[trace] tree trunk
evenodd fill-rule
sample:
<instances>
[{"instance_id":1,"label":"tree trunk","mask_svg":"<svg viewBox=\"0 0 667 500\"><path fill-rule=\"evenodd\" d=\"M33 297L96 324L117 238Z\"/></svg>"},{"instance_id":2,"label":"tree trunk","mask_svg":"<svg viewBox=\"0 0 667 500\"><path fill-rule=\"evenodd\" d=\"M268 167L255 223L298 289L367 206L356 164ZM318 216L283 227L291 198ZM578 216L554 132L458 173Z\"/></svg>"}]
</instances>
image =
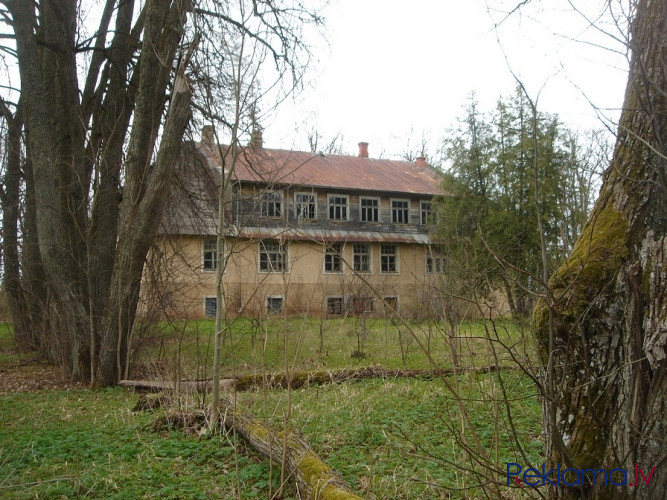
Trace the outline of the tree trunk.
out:
<instances>
[{"instance_id":1,"label":"tree trunk","mask_svg":"<svg viewBox=\"0 0 667 500\"><path fill-rule=\"evenodd\" d=\"M568 260L551 278L549 283L554 301L551 310L542 300L535 309L536 328L544 366L552 359L553 371L545 376L553 389L546 402L547 458L550 468L556 464L579 469L627 469L627 486L603 485L601 478L571 487L554 487L551 492L553 498L667 498L667 446L663 443L667 432L667 380L665 376L667 339L667 182L667 70L665 58L667 51L667 3L653 0L638 0L631 30L632 59L615 152L593 211ZM645 473L635 480L635 464Z\"/></svg>"},{"instance_id":2,"label":"tree trunk","mask_svg":"<svg viewBox=\"0 0 667 500\"><path fill-rule=\"evenodd\" d=\"M126 374L130 338L135 317L144 262L148 251L155 237L186 127L191 117L190 103L192 91L185 73L185 62L178 68L159 149L154 163L151 162L157 127L156 118L162 115L163 100L171 74L171 66L163 63L173 60L184 29L188 1L175 1L170 7L167 2L152 3L146 15L147 31L144 42L160 47L162 52L144 51L140 60L139 89L126 165L127 179L124 190L115 259L100 344L100 358L95 382L99 385L114 385Z\"/></svg>"}]
</instances>

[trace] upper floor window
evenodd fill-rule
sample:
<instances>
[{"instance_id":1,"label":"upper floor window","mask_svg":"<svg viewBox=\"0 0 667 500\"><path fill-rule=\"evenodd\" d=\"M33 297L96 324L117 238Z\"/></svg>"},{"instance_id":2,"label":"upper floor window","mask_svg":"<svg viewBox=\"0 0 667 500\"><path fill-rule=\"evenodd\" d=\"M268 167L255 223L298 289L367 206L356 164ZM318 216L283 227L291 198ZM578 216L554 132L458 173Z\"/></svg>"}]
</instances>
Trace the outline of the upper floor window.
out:
<instances>
[{"instance_id":1,"label":"upper floor window","mask_svg":"<svg viewBox=\"0 0 667 500\"><path fill-rule=\"evenodd\" d=\"M359 243L353 245L353 267L355 272L359 272L366 273L370 272L370 244Z\"/></svg>"},{"instance_id":2,"label":"upper floor window","mask_svg":"<svg viewBox=\"0 0 667 500\"><path fill-rule=\"evenodd\" d=\"M287 270L287 251L286 246L275 240L268 240L259 242L259 269L263 272L283 272Z\"/></svg>"},{"instance_id":3,"label":"upper floor window","mask_svg":"<svg viewBox=\"0 0 667 500\"><path fill-rule=\"evenodd\" d=\"M398 273L397 253L398 253L396 245L381 245L380 259L381 265L381 273Z\"/></svg>"},{"instance_id":4,"label":"upper floor window","mask_svg":"<svg viewBox=\"0 0 667 500\"><path fill-rule=\"evenodd\" d=\"M329 219L338 220L347 220L348 206L348 197L343 195L328 195L329 215Z\"/></svg>"},{"instance_id":5,"label":"upper floor window","mask_svg":"<svg viewBox=\"0 0 667 500\"><path fill-rule=\"evenodd\" d=\"M432 209L432 203L423 201L421 203L421 224L424 225L431 224L435 223L435 214Z\"/></svg>"},{"instance_id":6,"label":"upper floor window","mask_svg":"<svg viewBox=\"0 0 667 500\"><path fill-rule=\"evenodd\" d=\"M342 243L332 243L334 244L327 245L325 249L324 270L328 273L341 273L343 269L342 266L342 260L341 256L342 250Z\"/></svg>"},{"instance_id":7,"label":"upper floor window","mask_svg":"<svg viewBox=\"0 0 667 500\"><path fill-rule=\"evenodd\" d=\"M392 223L409 223L409 200L391 200L392 216Z\"/></svg>"},{"instance_id":8,"label":"upper floor window","mask_svg":"<svg viewBox=\"0 0 667 500\"><path fill-rule=\"evenodd\" d=\"M295 215L297 219L304 220L309 220L316 219L316 198L314 193L295 193Z\"/></svg>"},{"instance_id":9,"label":"upper floor window","mask_svg":"<svg viewBox=\"0 0 667 500\"><path fill-rule=\"evenodd\" d=\"M205 271L215 271L217 268L217 243L216 238L207 238L203 240L202 249L202 269Z\"/></svg>"},{"instance_id":10,"label":"upper floor window","mask_svg":"<svg viewBox=\"0 0 667 500\"><path fill-rule=\"evenodd\" d=\"M379 200L376 198L360 198L360 220L363 222L379 222Z\"/></svg>"},{"instance_id":11,"label":"upper floor window","mask_svg":"<svg viewBox=\"0 0 667 500\"><path fill-rule=\"evenodd\" d=\"M277 218L282 216L282 196L280 192L273 191L263 192L261 196L261 201L260 210L261 216L268 217L272 217Z\"/></svg>"}]
</instances>

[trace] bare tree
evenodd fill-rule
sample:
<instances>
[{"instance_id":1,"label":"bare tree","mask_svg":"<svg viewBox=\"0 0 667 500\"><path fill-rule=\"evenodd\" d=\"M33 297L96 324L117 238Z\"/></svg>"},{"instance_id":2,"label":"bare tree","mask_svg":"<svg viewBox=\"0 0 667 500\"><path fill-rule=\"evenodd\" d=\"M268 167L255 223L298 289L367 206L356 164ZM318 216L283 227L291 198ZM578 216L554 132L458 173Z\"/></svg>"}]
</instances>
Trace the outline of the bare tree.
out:
<instances>
[{"instance_id":1,"label":"bare tree","mask_svg":"<svg viewBox=\"0 0 667 500\"><path fill-rule=\"evenodd\" d=\"M92 5L73 0L63 2L3 0L0 4L1 21L9 28L1 50L18 62L21 89L6 89L2 98L4 119L17 130L11 137L20 137L20 154L7 179L13 183L9 198L3 195L3 208L13 206L16 166L20 167L18 194L24 195L24 209L17 217L24 241L9 237L4 244L14 271L20 254L20 298L31 307L31 315L14 306L16 330L39 332L34 344L50 359L65 366L74 378L109 386L127 373L131 338L145 257L156 233L185 130L191 118L192 93L212 77L191 61L199 43L216 33L240 30L264 50L276 67L297 68L295 44L299 42L300 23L307 21L309 13L298 0L289 4L271 0L254 2L244 11L231 4L225 11L219 2L186 0L156 1L106 0L99 9L90 8L85 24L81 14ZM14 214L9 210L7 227L12 233ZM20 94L20 107L11 104L11 97ZM220 96L229 98L234 92L229 86ZM196 110L213 109L197 101ZM221 64L221 53L210 53ZM224 89L229 82L222 80L218 87ZM301 75L292 71L296 84Z\"/></svg>"}]
</instances>

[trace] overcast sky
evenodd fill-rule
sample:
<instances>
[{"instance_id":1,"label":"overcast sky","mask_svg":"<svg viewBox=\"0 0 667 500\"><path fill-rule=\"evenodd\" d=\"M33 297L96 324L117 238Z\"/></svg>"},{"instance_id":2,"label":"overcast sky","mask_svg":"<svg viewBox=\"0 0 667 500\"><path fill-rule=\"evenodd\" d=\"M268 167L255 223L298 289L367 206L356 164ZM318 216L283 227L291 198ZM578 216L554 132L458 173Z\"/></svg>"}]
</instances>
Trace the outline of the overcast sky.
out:
<instances>
[{"instance_id":1,"label":"overcast sky","mask_svg":"<svg viewBox=\"0 0 667 500\"><path fill-rule=\"evenodd\" d=\"M317 66L313 65L307 80L308 87L295 103L285 103L277 116L265 123L264 144L269 147L307 149L308 130L315 129L326 139L342 133L345 152L356 154L358 142L367 140L371 157L395 157L420 141L422 135L434 144L460 116L470 93L475 92L482 110L491 110L500 96L509 96L516 86L510 68L524 83L541 110L559 115L569 127L581 129L602 126L589 100L613 120L617 118L626 83L627 65L623 46L598 29L618 35L613 19L603 9L606 0L571 0L576 6L585 8L595 28L565 0L534 0L493 29L518 0L333 0L326 13L328 46L316 49Z\"/></svg>"}]
</instances>

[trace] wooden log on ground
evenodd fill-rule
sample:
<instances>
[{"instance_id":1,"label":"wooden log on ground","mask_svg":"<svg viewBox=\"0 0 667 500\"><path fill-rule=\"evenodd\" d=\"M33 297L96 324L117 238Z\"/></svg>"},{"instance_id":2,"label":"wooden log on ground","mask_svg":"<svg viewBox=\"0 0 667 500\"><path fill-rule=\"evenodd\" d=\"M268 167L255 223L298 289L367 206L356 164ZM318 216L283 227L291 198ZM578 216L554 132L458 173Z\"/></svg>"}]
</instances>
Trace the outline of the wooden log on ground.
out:
<instances>
[{"instance_id":1,"label":"wooden log on ground","mask_svg":"<svg viewBox=\"0 0 667 500\"><path fill-rule=\"evenodd\" d=\"M256 452L280 465L283 455L285 459L286 478L295 480L301 498L323 500L361 500L362 498L353 492L338 473L324 462L315 452L296 428L289 426L278 431L273 430L265 422L234 406L231 400L223 397L220 402L219 424L229 431L234 431L244 439ZM173 430L181 431L188 435L203 435L208 431L211 420L209 410L186 411L174 410L159 416L151 426L154 431Z\"/></svg>"},{"instance_id":2,"label":"wooden log on ground","mask_svg":"<svg viewBox=\"0 0 667 500\"><path fill-rule=\"evenodd\" d=\"M240 435L259 453L279 464L285 454L285 466L289 475L295 478L302 498L325 500L362 500L346 484L339 473L326 464L312 449L298 430L290 426L286 429L276 432L267 427L265 422L233 406L230 400L223 397L222 401L227 410L221 412L222 424L228 429L234 429Z\"/></svg>"},{"instance_id":3,"label":"wooden log on ground","mask_svg":"<svg viewBox=\"0 0 667 500\"><path fill-rule=\"evenodd\" d=\"M269 388L299 388L313 384L318 385L373 378L412 378L431 379L456 374L473 373L490 373L498 370L512 368L499 368L494 365L482 367L455 371L451 369L417 370L386 369L379 366L364 367L353 369L300 371L287 374L283 372L264 374L253 374L241 376L234 379L221 379L221 389L228 391L236 390L242 391L260 387ZM167 381L121 380L119 385L143 392L173 391L175 383ZM185 392L209 392L212 386L210 379L200 381L179 381L178 390Z\"/></svg>"}]
</instances>

